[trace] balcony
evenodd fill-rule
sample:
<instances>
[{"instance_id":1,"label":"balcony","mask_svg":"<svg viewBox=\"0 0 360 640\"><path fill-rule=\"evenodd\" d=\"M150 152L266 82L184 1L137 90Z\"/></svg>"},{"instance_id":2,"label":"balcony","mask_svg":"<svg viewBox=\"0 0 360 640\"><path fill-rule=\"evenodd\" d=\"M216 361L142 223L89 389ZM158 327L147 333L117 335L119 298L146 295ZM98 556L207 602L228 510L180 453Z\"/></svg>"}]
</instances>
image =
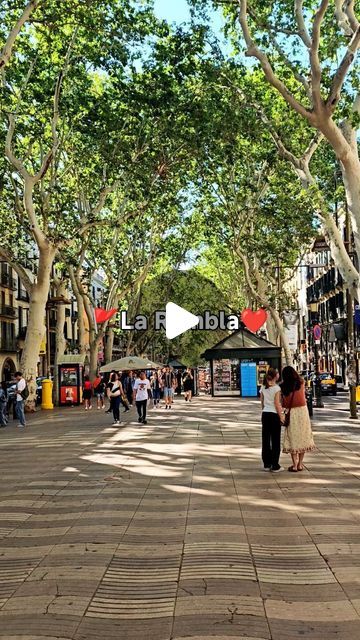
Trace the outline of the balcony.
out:
<instances>
[{"instance_id":1,"label":"balcony","mask_svg":"<svg viewBox=\"0 0 360 640\"><path fill-rule=\"evenodd\" d=\"M17 344L16 339L11 337L3 336L0 340L0 351L5 352L17 352Z\"/></svg>"},{"instance_id":2,"label":"balcony","mask_svg":"<svg viewBox=\"0 0 360 640\"><path fill-rule=\"evenodd\" d=\"M14 319L17 317L17 309L10 305L6 305L0 304L0 316L3 317Z\"/></svg>"},{"instance_id":3,"label":"balcony","mask_svg":"<svg viewBox=\"0 0 360 640\"><path fill-rule=\"evenodd\" d=\"M0 273L0 284L1 286L9 288L15 291L17 288L17 282L15 278L14 278L8 273L4 271Z\"/></svg>"}]
</instances>

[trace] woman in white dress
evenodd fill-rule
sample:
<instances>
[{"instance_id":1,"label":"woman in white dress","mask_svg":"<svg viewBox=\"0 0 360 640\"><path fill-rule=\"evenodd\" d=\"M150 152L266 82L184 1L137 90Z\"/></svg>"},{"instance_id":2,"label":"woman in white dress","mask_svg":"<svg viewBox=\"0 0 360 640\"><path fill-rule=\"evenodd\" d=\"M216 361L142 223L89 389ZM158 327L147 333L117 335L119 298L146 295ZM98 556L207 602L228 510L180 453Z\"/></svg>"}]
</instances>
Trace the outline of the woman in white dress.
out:
<instances>
[{"instance_id":1,"label":"woman in white dress","mask_svg":"<svg viewBox=\"0 0 360 640\"><path fill-rule=\"evenodd\" d=\"M290 412L289 425L286 427L283 445L283 453L290 453L292 460L292 464L287 470L291 472L299 472L303 471L303 462L305 453L314 450L315 446L305 394L305 383L293 367L287 365L282 372L282 382L280 386L282 394L282 405L286 412Z\"/></svg>"}]
</instances>

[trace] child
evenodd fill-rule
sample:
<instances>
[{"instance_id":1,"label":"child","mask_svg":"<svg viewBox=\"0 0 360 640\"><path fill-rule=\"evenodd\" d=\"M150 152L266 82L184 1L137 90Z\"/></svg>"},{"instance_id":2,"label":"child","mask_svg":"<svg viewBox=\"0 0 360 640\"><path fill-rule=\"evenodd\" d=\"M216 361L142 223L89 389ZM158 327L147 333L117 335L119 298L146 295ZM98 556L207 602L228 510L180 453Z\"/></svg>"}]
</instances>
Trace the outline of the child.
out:
<instances>
[{"instance_id":1,"label":"child","mask_svg":"<svg viewBox=\"0 0 360 640\"><path fill-rule=\"evenodd\" d=\"M283 412L280 400L281 390L277 383L279 375L277 370L270 368L264 378L264 383L260 390L262 413L262 458L264 466L264 471L280 472L284 470L279 463L281 444L281 426L283 418Z\"/></svg>"}]
</instances>

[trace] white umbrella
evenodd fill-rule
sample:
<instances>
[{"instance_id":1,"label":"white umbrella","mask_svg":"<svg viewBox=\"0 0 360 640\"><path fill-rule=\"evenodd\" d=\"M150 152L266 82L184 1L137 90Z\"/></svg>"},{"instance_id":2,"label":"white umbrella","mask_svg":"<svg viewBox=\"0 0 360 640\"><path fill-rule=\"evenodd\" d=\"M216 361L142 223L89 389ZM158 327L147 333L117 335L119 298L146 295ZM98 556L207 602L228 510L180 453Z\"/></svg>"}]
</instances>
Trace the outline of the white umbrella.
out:
<instances>
[{"instance_id":1,"label":"white umbrella","mask_svg":"<svg viewBox=\"0 0 360 640\"><path fill-rule=\"evenodd\" d=\"M104 373L113 371L130 370L141 370L162 368L164 366L147 359L134 356L128 356L112 362L101 367L99 372Z\"/></svg>"}]
</instances>

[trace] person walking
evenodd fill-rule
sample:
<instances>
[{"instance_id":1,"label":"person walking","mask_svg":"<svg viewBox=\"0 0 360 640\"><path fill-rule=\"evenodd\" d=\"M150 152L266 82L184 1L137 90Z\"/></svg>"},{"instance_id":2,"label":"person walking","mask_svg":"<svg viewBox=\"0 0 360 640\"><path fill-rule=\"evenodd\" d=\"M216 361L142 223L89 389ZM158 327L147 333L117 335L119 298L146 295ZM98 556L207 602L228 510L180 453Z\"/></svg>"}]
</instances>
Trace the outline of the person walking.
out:
<instances>
[{"instance_id":1,"label":"person walking","mask_svg":"<svg viewBox=\"0 0 360 640\"><path fill-rule=\"evenodd\" d=\"M19 421L17 428L25 428L26 424L24 408L24 404L25 400L28 396L26 381L23 377L22 373L18 371L15 373L16 385L16 400L15 409L16 415Z\"/></svg>"},{"instance_id":2,"label":"person walking","mask_svg":"<svg viewBox=\"0 0 360 640\"><path fill-rule=\"evenodd\" d=\"M159 373L155 370L152 375L150 381L154 405L154 409L157 409L159 405L160 401L161 387L161 382Z\"/></svg>"},{"instance_id":3,"label":"person walking","mask_svg":"<svg viewBox=\"0 0 360 640\"><path fill-rule=\"evenodd\" d=\"M83 398L85 406L85 410L91 410L92 408L92 401L91 403L93 388L92 384L88 375L84 375L83 394Z\"/></svg>"},{"instance_id":4,"label":"person walking","mask_svg":"<svg viewBox=\"0 0 360 640\"><path fill-rule=\"evenodd\" d=\"M150 387L150 383L146 376L145 372L141 370L140 376L135 380L133 392L137 410L138 414L138 422L140 423L147 424L146 416L147 408L147 404L149 395Z\"/></svg>"},{"instance_id":5,"label":"person walking","mask_svg":"<svg viewBox=\"0 0 360 640\"><path fill-rule=\"evenodd\" d=\"M282 395L282 404L286 412L285 425L286 426L283 447L283 453L290 453L292 460L292 464L288 469L289 472L300 472L304 470L303 462L305 453L314 450L315 446L305 394L305 383L293 367L287 365L282 372L282 383L280 384Z\"/></svg>"},{"instance_id":6,"label":"person walking","mask_svg":"<svg viewBox=\"0 0 360 640\"><path fill-rule=\"evenodd\" d=\"M7 407L8 399L7 389L7 385L5 381L3 381L2 383L1 381L0 392L0 427L5 427L8 423Z\"/></svg>"},{"instance_id":7,"label":"person walking","mask_svg":"<svg viewBox=\"0 0 360 640\"><path fill-rule=\"evenodd\" d=\"M134 376L133 371L129 371L128 374L127 386L126 393L129 405L131 408L133 405L133 387L135 379Z\"/></svg>"},{"instance_id":8,"label":"person walking","mask_svg":"<svg viewBox=\"0 0 360 640\"><path fill-rule=\"evenodd\" d=\"M113 385L115 372L113 369L110 374L109 379L106 385L106 395L109 400L109 406L105 413L110 414L113 410L112 405L111 390Z\"/></svg>"},{"instance_id":9,"label":"person walking","mask_svg":"<svg viewBox=\"0 0 360 640\"><path fill-rule=\"evenodd\" d=\"M113 373L111 380L111 389L109 389L109 396L113 414L114 421L112 426L120 426L120 406L123 393L123 390L121 382L120 377L117 373Z\"/></svg>"},{"instance_id":10,"label":"person walking","mask_svg":"<svg viewBox=\"0 0 360 640\"><path fill-rule=\"evenodd\" d=\"M281 427L283 416L283 410L281 404L281 390L278 384L279 374L276 369L270 368L264 378L264 382L260 390L261 405L262 411L262 459L264 467L264 471L270 471L276 473L284 470L279 463L281 448Z\"/></svg>"},{"instance_id":11,"label":"person walking","mask_svg":"<svg viewBox=\"0 0 360 640\"><path fill-rule=\"evenodd\" d=\"M176 383L176 379L169 366L167 366L164 373L162 378L164 391L165 409L171 409L173 401L174 391L174 384Z\"/></svg>"},{"instance_id":12,"label":"person walking","mask_svg":"<svg viewBox=\"0 0 360 640\"><path fill-rule=\"evenodd\" d=\"M182 379L184 390L185 401L187 401L191 402L193 389L193 376L191 368L187 368L186 371L183 376Z\"/></svg>"},{"instance_id":13,"label":"person walking","mask_svg":"<svg viewBox=\"0 0 360 640\"><path fill-rule=\"evenodd\" d=\"M105 396L105 383L102 374L98 374L93 383L93 389L97 404L97 408L98 410L105 409L105 404L104 400Z\"/></svg>"}]
</instances>

